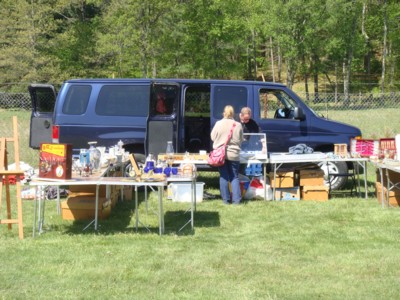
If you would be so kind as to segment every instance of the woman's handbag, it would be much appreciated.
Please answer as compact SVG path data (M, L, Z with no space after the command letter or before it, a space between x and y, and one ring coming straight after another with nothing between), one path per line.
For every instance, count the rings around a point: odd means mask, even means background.
M216 149L212 150L209 155L208 160L208 164L213 167L219 167L224 165L225 161L226 151L227 145L232 136L233 130L236 125L236 123L234 123L229 134L227 141L222 145Z

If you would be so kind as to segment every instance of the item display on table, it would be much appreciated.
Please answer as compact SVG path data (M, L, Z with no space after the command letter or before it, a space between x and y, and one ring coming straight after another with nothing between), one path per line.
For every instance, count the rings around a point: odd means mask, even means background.
M267 155L267 143L266 134L264 133L244 133L243 136L243 141L241 145L240 157L243 159L248 159L257 156L263 155Z
M39 178L62 179L70 179L72 174L72 144L51 144L43 143L40 145L39 162Z

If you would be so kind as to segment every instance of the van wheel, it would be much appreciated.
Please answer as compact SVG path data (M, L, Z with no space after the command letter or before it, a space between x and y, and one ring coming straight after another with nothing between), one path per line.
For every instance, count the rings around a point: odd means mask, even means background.
M135 153L133 154L138 165L142 164L143 165L145 164L146 158L144 154L139 153Z
M324 178L324 182L326 186L329 186L329 182L328 180L330 179L331 190L338 190L342 189L345 185L347 181L347 177L343 176L333 176L331 175L338 174L346 174L348 171L348 167L346 163L347 162L330 162L328 163L319 163L318 166L323 170L325 174ZM328 174L332 176L328 179ZM328 171L328 167L329 169L329 174Z
M140 169L145 163L145 156L143 154L133 153L134 156L137 164ZM125 173L124 175L125 177L129 177L131 176L131 172L133 168L130 162L126 165L124 172Z

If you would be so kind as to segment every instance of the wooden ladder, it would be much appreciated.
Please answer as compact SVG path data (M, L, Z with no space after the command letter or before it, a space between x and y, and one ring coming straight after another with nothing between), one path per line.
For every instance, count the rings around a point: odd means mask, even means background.
M18 128L17 117L13 116L13 137L1 137L0 140L0 224L7 224L10 231L12 228L12 224L18 224L19 230L19 238L22 239L24 238L23 230L22 213L21 186L21 177L25 174L20 168L19 149ZM17 219L12 219L11 206L11 197L9 183L9 176L15 176L15 185L17 204ZM8 170L7 147L7 143L13 143L14 149L15 170ZM6 195L7 215L7 219L1 219L2 206L3 188L3 178L5 187Z

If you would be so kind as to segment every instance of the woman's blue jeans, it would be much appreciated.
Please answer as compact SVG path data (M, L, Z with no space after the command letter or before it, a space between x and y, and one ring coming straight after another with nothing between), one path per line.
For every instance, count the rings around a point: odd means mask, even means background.
M238 176L238 172L240 164L240 161L235 161L225 160L225 164L219 168L220 178L220 191L223 202L227 205L230 201L234 204L239 204L241 200L241 195L240 184ZM229 189L229 183L230 181L232 192L232 198Z

